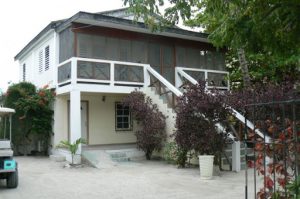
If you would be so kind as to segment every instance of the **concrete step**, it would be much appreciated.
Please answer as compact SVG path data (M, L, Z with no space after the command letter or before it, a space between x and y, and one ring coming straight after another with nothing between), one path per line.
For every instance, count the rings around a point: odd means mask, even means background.
M95 167L100 169L114 167L112 166L117 166L117 164L121 162L125 162L137 160L144 160L145 156L143 152L135 148L131 148L127 149L109 150L102 149L98 149L86 150L82 152L82 155L85 160L91 165Z

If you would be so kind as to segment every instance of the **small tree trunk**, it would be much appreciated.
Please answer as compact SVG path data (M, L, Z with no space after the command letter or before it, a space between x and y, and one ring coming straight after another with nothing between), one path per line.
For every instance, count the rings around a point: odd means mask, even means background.
M244 87L250 87L251 83L250 81L250 77L248 68L248 64L246 59L245 56L245 52L243 48L239 48L237 52L238 52L238 56L240 64L241 70L242 71Z
M146 154L146 159L149 160L151 159L151 152L147 151Z

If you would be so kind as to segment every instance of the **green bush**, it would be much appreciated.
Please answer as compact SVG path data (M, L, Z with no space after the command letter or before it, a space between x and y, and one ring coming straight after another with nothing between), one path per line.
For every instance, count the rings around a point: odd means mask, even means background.
M175 164L177 160L178 154L177 155L178 148L175 142L170 142L166 143L163 149L163 159L169 163L171 163Z
M163 151L163 156L164 160L168 162L169 163L178 165L178 167L185 167L185 165L187 161L188 158L187 153L189 153L185 150L180 149L174 141L173 141L165 144Z

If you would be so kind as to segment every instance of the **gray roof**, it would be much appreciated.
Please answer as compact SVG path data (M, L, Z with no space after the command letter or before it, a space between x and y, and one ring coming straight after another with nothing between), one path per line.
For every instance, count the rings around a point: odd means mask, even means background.
M148 33L148 34L161 35L173 37L175 35L183 37L187 39L202 41L207 42L207 38L208 34L190 31L178 28L179 27L167 27L161 32L152 32L148 29L144 23L140 22L136 22L132 20L133 15L127 12L127 8L120 9L96 13L79 12L74 15L70 18L57 21L54 21L49 24L36 36L16 55L14 59L17 60L41 38L45 34L49 31L53 29L57 32L60 32L67 28L74 22L93 25L98 26L110 27L132 31Z

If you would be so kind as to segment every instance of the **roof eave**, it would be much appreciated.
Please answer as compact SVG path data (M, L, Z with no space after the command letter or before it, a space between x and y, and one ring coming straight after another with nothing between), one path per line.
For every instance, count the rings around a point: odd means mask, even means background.
M75 15L63 23L57 28L57 32L62 32L65 28L69 27L72 22L82 23L87 24L98 26L107 27L125 30L144 33L149 34L160 35L179 38L204 42L209 43L207 38L209 34L195 32L176 28L167 27L161 32L153 32L147 28L145 24L140 22L134 22L130 20L99 14L93 14L84 12L80 12Z

